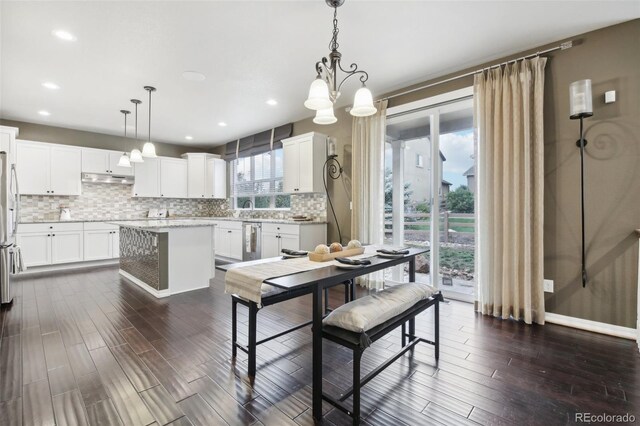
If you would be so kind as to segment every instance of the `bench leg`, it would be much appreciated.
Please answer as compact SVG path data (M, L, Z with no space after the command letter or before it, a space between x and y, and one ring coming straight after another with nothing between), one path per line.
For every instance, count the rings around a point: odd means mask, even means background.
M401 345L403 348L406 344L406 323L402 323L401 330L402 336L401 341Z
M351 281L346 281L344 284L344 304L349 303L350 299L350 291Z
M350 300L352 301L356 300L356 283L355 279L351 279L353 280L350 280L350 289L351 293Z
M232 297L232 358L235 359L237 355L237 301Z
M248 375L251 377L255 377L256 373L256 363L257 341L257 314L258 310L257 306L253 301L249 305L249 323L248 346Z
M352 411L353 425L360 425L360 391L361 387L360 378L360 368L362 353L363 352L359 350L355 350L353 353L353 407Z
M435 305L434 306L434 340L435 356L436 362L438 361L439 357L439 301L436 301Z
M415 317L414 317L409 320L409 338L410 342L416 339L415 331Z
M329 311L329 288L327 287L325 288L324 289L324 314L326 315Z

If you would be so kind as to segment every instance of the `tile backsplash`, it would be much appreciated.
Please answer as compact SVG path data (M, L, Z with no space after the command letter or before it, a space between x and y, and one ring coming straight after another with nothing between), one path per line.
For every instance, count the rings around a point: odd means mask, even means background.
M61 196L21 195L20 222L29 222L53 220L58 220L61 206L70 208L72 220L129 219L137 219L146 217L149 209L169 209L174 215L199 217L230 216L229 201L225 199L208 200L190 199L142 198L131 198L131 186L114 184L82 183L82 196ZM307 215L316 220L326 220L326 194L291 194L291 210L272 210L254 211L251 217L268 218L289 218L294 215ZM249 212L241 212L240 218L249 216Z

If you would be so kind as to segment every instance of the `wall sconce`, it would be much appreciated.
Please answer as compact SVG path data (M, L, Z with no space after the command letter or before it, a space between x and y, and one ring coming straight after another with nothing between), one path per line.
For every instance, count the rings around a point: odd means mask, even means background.
M584 195L584 152L587 142L584 137L583 119L589 117L593 116L591 79L572 82L569 89L570 93L570 120L580 119L580 137L576 144L580 150L580 173L581 195L581 220L582 242L582 287L586 287L587 278L586 265L585 242L585 218Z

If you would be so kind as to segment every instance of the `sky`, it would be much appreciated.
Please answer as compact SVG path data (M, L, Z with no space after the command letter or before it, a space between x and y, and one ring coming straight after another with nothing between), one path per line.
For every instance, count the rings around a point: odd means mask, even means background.
M467 169L473 165L474 161L473 157L474 153L474 139L473 130L466 130L460 132L440 135L440 149L446 159L443 165L443 178L453 184L451 188L453 190L460 186L467 184L466 178L463 174Z

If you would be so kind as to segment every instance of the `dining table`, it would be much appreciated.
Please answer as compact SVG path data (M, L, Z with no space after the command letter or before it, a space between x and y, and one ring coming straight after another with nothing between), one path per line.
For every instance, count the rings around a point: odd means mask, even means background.
M416 266L416 257L429 252L429 248L414 247L407 249L408 253L397 257L384 257L377 255L367 258L371 263L350 269L337 266L332 262L327 262L327 267L281 276L265 279L264 284L291 291L305 289L312 294L312 414L315 421L322 422L322 342L322 323L325 312L323 302L324 289L378 271L406 263L409 264L408 282L415 282ZM225 265L221 265L217 269L224 271L232 268L240 267L247 262ZM249 263L276 261L281 257L269 259L263 259ZM416 330L410 330L411 334Z

